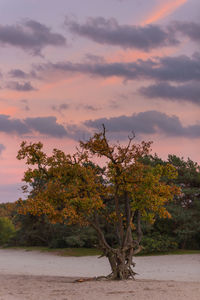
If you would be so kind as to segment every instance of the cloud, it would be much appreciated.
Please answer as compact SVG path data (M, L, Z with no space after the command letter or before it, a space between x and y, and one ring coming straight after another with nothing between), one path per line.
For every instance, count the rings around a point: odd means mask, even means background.
M165 82L161 82L147 87L143 87L139 89L139 92L149 98L158 98L165 99L173 101L177 101L181 102L185 101L199 105L200 105L200 88L199 83L195 82L187 84L178 85L176 86L169 84Z
M30 111L30 109L29 105L25 105L24 110L25 111Z
M161 2L160 4L152 14L145 20L144 24L152 23L164 18L175 11L178 8L187 2L189 0L170 0L166 1L166 2L161 0L160 2Z
M116 19L107 19L100 17L94 18L90 17L84 24L80 24L77 22L66 18L65 22L65 26L74 34L91 39L91 40L100 44L106 44L115 46L119 46L123 48L132 48L141 49L147 51L158 47L171 46L176 46L179 42L175 38L172 33L167 32L157 25L138 26L130 25L119 25Z
M22 99L21 102L25 104L28 104L29 101L26 99Z
M35 132L40 134L44 134L51 137L57 137L59 138L67 136L67 132L63 125L57 123L57 119L55 117L51 116L47 117L43 117L27 118L22 120L20 119L11 119L10 116L1 114L0 117L0 132L3 132L9 134L15 134L19 135L28 134Z
M182 33L183 35L188 37L191 40L195 42L200 42L200 23L188 22L173 22L175 23L171 26L172 30L175 30Z
M83 109L90 111L97 111L100 109L92 105L82 105L80 106L84 108Z
M30 111L29 103L28 100L24 99L20 100L20 101L23 105L23 107L24 105L23 110L28 111Z
M86 60L84 61L95 63L105 63L106 61L104 57L98 55L90 54L92 53L87 53L84 58Z
M77 110L95 111L99 110L100 109L92 105L79 103L80 104L71 105L64 103L63 103L59 105L53 105L51 106L52 110L58 112L58 113L63 114L63 112L67 110L71 107L76 109Z
M32 78L37 79L39 79L34 71L32 71L29 73L27 73L20 69L13 69L11 70L10 70L8 74L9 74L9 76L13 78L26 79Z
M68 124L66 127L68 133L68 137L76 141L80 141L80 140L84 141L88 140L91 136L91 131L87 129L84 125L80 124L79 125L75 124Z
M127 116L123 115L118 117L106 118L102 118L94 120L88 120L83 123L86 127L95 129L99 128L104 124L108 131L111 133L117 134L121 139L126 138L129 133L133 131L138 135L139 134L149 135L156 134L163 134L170 137L175 137L200 138L200 125L193 125L184 127L177 116L170 116L164 113L157 111L148 111L135 114L130 115L132 116Z
M144 60L140 59L134 62L116 62L112 63L102 62L101 63L89 62L78 63L64 62L51 63L41 64L34 67L34 72L41 74L58 73L64 77L74 73L86 74L88 75L106 78L110 77L115 76L122 78L126 80L130 80L139 79L172 81L177 82L184 82L194 80L200 80L200 56L197 52L191 57L184 55L172 57L168 56L159 58Z
M22 78L23 79L27 78L27 73L26 73L23 71L19 69L14 69L10 71L9 74L11 77Z
M7 115L0 114L0 132L9 133L7 134L11 133L18 134L18 135L25 134L30 132L30 130L25 122L19 119L12 119Z
M70 106L68 105L70 104L63 103L59 105L52 105L51 109L52 107L52 111L53 110L58 112L61 113L66 110L68 110Z
M30 82L18 83L20 82L15 81L11 81L6 84L6 88L9 89L18 91L23 92L27 92L36 90L31 84Z
M94 105L86 104L80 104L82 103L78 104L76 107L76 110L83 110L81 109L88 111L97 111L101 108L97 107L93 106Z
M63 137L67 136L67 132L63 125L58 124L57 121L56 117L52 116L48 116L50 117L44 117L28 118L24 120L25 123L31 131L32 130L38 132L41 134L45 134L49 136L56 137Z
M13 46L17 47L34 55L41 55L41 51L47 46L63 46L67 43L65 37L58 33L53 33L50 28L36 21L32 20L27 20L22 23L14 25L0 25L0 43L3 45Z
M62 138L69 138L78 141L81 139L88 139L90 136L90 131L83 125L69 124L63 125L58 123L56 117L52 116L44 117L40 117L21 119L13 119L7 115L0 114L0 132L8 134L13 134L21 136L22 135L33 134L31 135L37 134L46 135L47 137Z
M6 149L4 145L2 144L0 144L0 156L2 152L2 151Z
M80 140L87 140L95 130L100 129L103 123L112 136L122 140L127 137L128 134L133 131L138 135L148 135L159 134L170 137L200 138L200 125L196 124L187 126L183 125L177 116L170 116L164 113L157 111L147 111L129 116L121 115L123 116L108 118L101 118L94 120L89 120L85 121L81 124L68 124L64 125L57 123L57 118L52 116L44 117L39 117L22 119L13 119L6 115L0 115L0 131L9 134L23 135L26 134L40 134L48 136L46 137L65 138L69 138L77 141Z
M109 105L108 106L112 109L118 109L120 107L119 103L115 100L111 100L110 102L109 100ZM124 99L123 98L123 100L124 100Z

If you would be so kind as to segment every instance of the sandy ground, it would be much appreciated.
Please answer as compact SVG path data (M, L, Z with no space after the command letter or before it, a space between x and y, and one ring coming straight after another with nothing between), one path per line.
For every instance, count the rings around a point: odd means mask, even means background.
M0 249L0 300L18 300L33 299L75 300L120 299L146 299L177 300L181 299L200 300L200 254L190 255L183 255L143 257L135 257L136 265L135 271L139 274L134 281L111 282L105 281L92 281L77 283L73 282L75 278L86 277L90 277L102 275L107 275L110 271L109 265L104 258L99 259L95 256L91 257L63 257L50 254L37 252L33 251L29 252L20 250L14 250Z

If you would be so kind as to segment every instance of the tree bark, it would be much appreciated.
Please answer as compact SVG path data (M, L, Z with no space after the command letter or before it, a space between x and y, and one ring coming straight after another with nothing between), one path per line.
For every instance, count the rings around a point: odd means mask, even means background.
M135 273L132 268L136 265L132 262L133 252L132 248L127 249L129 250L121 249L117 249L114 251L108 251L107 256L111 267L112 273L107 277L113 280L126 280L130 278L133 279L136 273Z

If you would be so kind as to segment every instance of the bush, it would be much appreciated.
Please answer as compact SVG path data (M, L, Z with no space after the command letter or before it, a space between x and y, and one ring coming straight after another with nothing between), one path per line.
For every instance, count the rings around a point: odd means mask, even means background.
M5 217L0 217L0 245L4 245L9 242L10 239L14 237L15 233L15 228L10 219L9 219Z
M142 242L143 243L141 243L144 248L142 252L146 254L164 252L169 252L167 251L178 249L178 244L173 238L166 235L162 235L159 233L154 233L150 236L146 235L148 236L143 237Z

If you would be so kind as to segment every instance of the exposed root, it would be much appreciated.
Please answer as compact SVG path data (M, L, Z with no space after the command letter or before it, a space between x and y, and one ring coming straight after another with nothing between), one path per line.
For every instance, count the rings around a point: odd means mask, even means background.
M74 283L80 283L90 281L99 281L103 280L101 281L114 280L135 280L134 276L138 274L131 270L128 271L130 272L129 276L126 277L128 278L120 278L116 277L116 276L112 271L109 275L105 276L101 276L85 278L81 278L74 280Z
M97 280L96 277L91 277L93 278L81 278L74 280L74 283L80 283L88 281L96 281Z

